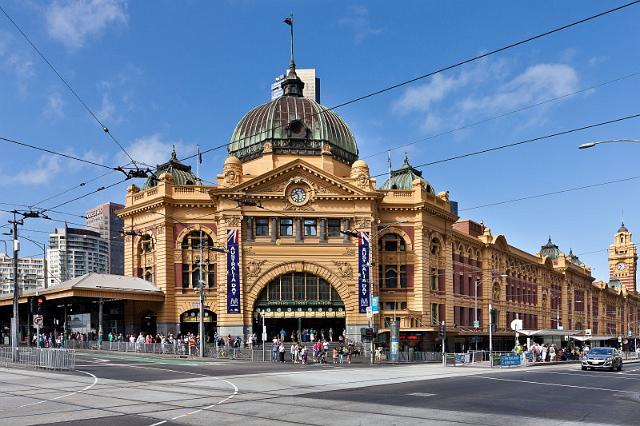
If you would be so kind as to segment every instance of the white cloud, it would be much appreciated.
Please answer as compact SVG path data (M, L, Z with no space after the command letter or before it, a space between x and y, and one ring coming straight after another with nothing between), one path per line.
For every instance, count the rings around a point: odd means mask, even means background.
M361 43L368 37L377 35L383 32L382 28L373 26L370 21L368 8L364 7L354 7L350 9L350 15L340 19L338 21L340 25L348 27L354 32L354 41L357 43Z
M135 140L125 148L134 160L144 163L151 166L155 166L167 162L170 158L173 147L174 145L179 159L196 153L196 149L195 145L184 144L182 141L174 142L164 141L162 136L158 134L151 134L153 135L144 136ZM118 164L124 164L130 160L123 153L119 153L117 160Z
M45 14L48 33L54 39L62 43L69 48L81 48L90 37L98 37L111 26L117 24L126 24L128 19L126 4L123 0L59 0L46 9Z
M452 91L465 85L466 79L451 78L438 74L432 77L429 83L419 86L407 89L400 99L393 104L394 111L403 114L415 111L424 112L428 111L432 105L442 100Z
M21 97L26 97L29 81L35 76L34 63L31 52L26 50L25 47L16 42L12 35L5 31L0 31L0 71L5 71L13 75L17 82L18 92Z
M576 72L571 66L564 64L536 64L528 68L522 73L504 85L491 95L480 97L470 97L462 101L459 105L463 111L495 111L503 112L550 98L561 96L577 90L578 76Z
M116 116L116 109L115 105L112 101L109 93L103 93L101 105L99 109L96 113L100 120L104 122L108 122L117 123L121 121L120 116Z
M10 180L16 183L27 185L40 185L51 181L54 176L62 170L61 158L59 157L48 155L42 155L38 160L35 165L30 165L27 170L18 173L11 177Z
M55 92L48 95L46 105L44 111L44 116L51 118L60 118L64 117L64 107L65 103L60 93Z

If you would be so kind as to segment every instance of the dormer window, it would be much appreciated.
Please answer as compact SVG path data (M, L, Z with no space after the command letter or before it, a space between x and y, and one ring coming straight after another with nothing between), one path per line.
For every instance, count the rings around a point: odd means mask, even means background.
M288 137L298 139L307 139L307 129L304 124L301 120L294 120L289 123L288 130Z

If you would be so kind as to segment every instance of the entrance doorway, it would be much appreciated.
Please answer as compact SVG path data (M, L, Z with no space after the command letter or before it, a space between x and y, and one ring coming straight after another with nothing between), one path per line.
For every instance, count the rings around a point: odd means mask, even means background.
M192 309L181 314L180 331L182 335L191 333L195 335L199 335L199 309ZM212 342L216 329L217 321L217 317L215 313L209 310L204 310L204 324L206 340L208 342Z
M294 272L279 277L268 283L258 296L255 304L253 332L261 339L263 320L266 327L268 340L281 336L281 331L285 330L285 340L290 341L293 337L303 340L304 329L308 331L307 339L311 330L315 331L315 340L324 337L328 340L331 329L333 341L338 341L338 336L344 332L345 326L345 312L344 303L334 288L323 278L308 273Z
M140 330L144 335L148 335L155 336L157 333L157 316L155 312L149 311L143 316Z

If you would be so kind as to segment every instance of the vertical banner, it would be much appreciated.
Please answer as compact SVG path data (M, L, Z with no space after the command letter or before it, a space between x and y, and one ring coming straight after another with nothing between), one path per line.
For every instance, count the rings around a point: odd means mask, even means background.
M367 309L370 305L370 293L371 289L370 284L370 234L367 232L359 232L358 253L358 289L359 311L361 313L366 313Z
M239 261L238 238L239 230L237 229L227 229L227 313L241 313L240 302L240 270Z

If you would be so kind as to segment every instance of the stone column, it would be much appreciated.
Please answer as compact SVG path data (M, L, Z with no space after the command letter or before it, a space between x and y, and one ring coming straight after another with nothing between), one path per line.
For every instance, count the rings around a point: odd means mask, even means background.
M343 229L344 231L348 231L350 227L350 219L348 218L344 218L343 221ZM343 242L347 244L350 240L350 236L348 234L344 234Z
M327 243L327 219L322 217L319 221L320 230L319 235L319 239L320 243Z
M295 219L295 234L296 232L295 239L295 243L299 243L303 242L302 229L302 220L300 217L296 218Z
M251 216L250 216L246 218L246 239L249 243L254 241L254 228L253 224L255 219Z
M273 217L271 219L271 239L272 243L275 243L278 237L278 227L277 229L278 223L277 218Z

